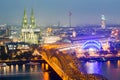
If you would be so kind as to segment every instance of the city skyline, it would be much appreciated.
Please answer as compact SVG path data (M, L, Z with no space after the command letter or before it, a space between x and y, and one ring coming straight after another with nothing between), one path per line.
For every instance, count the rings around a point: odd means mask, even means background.
M18 25L21 25L23 17L24 11L25 8L26 10L28 19L29 21L31 10L32 9L34 9L34 12L36 20L36 24L38 25L42 25L46 26L51 25L56 25L59 23L63 26L69 26L69 12L71 12L72 13L71 18L71 25L74 26L80 25L83 24L100 24L101 22L101 15L105 15L106 21L109 24L120 24L120 16L119 5L120 1L118 0L94 0L90 1L84 0L71 0L67 1L63 0L52 0L48 1L42 0L26 0L28 1L22 0L10 0L12 1L5 0L1 0L0 3L0 24Z

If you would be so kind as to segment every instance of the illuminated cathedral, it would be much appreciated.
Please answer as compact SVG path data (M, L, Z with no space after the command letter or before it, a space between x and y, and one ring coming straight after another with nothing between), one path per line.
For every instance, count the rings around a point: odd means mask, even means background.
M24 14L22 22L21 30L20 39L22 42L26 42L32 44L38 44L39 42L40 34L40 30L41 29L37 28L35 21L34 12L32 8L30 19L30 23L28 23L28 18L27 17L26 10L24 10Z

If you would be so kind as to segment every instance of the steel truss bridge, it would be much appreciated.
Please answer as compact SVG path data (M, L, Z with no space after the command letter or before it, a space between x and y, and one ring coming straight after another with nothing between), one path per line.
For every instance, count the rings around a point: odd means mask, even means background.
M76 58L77 57L71 54L69 54L65 52L60 51L59 49L65 48L65 46L63 47L63 45L59 44L53 44L51 45L47 45L39 47L35 50L33 54L36 53L40 55L51 67L51 69L52 67L54 71L60 76L62 80L107 80L107 79L100 75L90 74L85 74L80 71L80 67L81 67L79 60ZM67 44L66 47L68 46Z

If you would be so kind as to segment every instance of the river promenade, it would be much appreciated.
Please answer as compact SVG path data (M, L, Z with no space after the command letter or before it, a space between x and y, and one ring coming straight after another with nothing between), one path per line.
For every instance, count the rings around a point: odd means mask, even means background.
M45 63L45 61L41 59L35 60L29 60L24 59L20 60L0 60L0 63L13 64L20 64L21 62L21 64L25 63L34 62Z
M89 57L80 57L79 60L82 61L98 61L102 62L109 61L113 61L120 60L120 56L93 56Z
M99 55L95 56L91 56L85 57L82 56L78 58L80 62L81 61L87 62L88 60L88 62L97 61L103 62L108 61L113 61L120 60L120 53L116 55L114 55L110 54L98 56ZM28 59L15 60L11 60L7 59L9 60L0 60L0 63L4 63L11 64L9 63L15 64L20 63L24 63L28 62L26 63L31 62L38 62L42 63L46 61L42 59L35 59L37 60L32 59L26 60Z

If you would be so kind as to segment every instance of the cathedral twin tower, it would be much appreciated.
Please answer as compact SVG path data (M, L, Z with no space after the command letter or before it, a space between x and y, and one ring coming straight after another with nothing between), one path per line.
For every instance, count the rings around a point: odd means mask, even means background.
M25 42L33 44L38 44L39 42L40 33L40 29L38 28L36 28L35 17L34 16L34 12L32 8L30 19L30 24L28 24L28 20L26 12L26 10L24 10L24 14L22 22L21 31L20 40L23 42Z
M31 28L36 28L35 20L34 13L33 9L32 8L30 20L30 25L28 25L28 20L26 12L26 10L24 10L24 15L22 23L22 28L26 29Z

